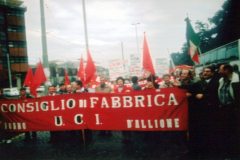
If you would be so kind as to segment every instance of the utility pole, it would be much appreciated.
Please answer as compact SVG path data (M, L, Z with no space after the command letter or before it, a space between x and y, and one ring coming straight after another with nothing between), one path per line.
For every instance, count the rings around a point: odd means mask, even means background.
M47 81L50 85L50 73L48 60L47 45L46 35L45 24L44 8L44 5L43 0L40 0L40 4L41 20L41 28L42 40L42 44L43 60L43 64L44 70L47 80ZM45 93L47 93L47 87L45 84Z
M137 53L139 53L138 47L139 49L138 44L138 38L137 29L137 25L141 23L134 23L131 25L135 25L136 35L137 47Z
M84 18L83 16L84 19L84 23L85 35L86 49L86 54L88 51L88 39L87 28L86 15L85 4L85 0L82 0L83 6L83 14Z
M122 58L124 61L124 57L123 48L123 42L121 42L122 54Z
M40 4L41 18L41 28L42 40L42 44L43 60L43 67L45 68L49 68L48 60L47 45L46 35L45 22L44 9L43 0L40 0Z
M9 82L10 88L12 88L12 82L11 73L11 69L9 57L9 53L7 53L7 58L8 68Z

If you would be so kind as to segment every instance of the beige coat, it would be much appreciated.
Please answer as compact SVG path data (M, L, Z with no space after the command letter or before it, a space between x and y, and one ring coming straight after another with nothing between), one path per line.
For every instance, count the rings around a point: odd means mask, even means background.
M104 86L103 90L99 84L96 88L96 92L100 92L109 93L113 90L112 89L110 85L105 84L105 88Z
M158 88L163 88L174 87L171 82L170 82L169 86L164 83Z

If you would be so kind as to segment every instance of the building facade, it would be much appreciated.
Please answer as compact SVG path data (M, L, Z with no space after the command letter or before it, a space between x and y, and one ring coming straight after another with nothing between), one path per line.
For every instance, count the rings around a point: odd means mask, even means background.
M11 72L12 86L15 87L20 87L22 84L26 75L28 69L28 65L27 46L26 42L25 19L24 14L26 11L26 7L21 4L24 2L17 0L0 0L0 76L0 83L1 87L9 87L8 66L8 62L7 55L9 55L9 59Z

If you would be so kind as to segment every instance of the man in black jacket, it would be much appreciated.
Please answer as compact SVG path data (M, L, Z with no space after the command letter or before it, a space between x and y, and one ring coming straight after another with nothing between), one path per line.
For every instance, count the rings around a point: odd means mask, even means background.
M194 107L195 115L196 116L194 119L195 132L194 141L193 139L194 145L189 149L193 149L197 153L201 152L205 154L209 151L210 152L212 152L212 149L215 149L216 144L218 140L216 138L216 133L217 119L219 112L219 107L218 90L219 84L218 79L213 78L215 72L215 68L211 66L204 68L204 80L191 84L186 84L177 82L173 82L173 85L190 90L192 95L195 99L193 106Z
M60 90L57 92L59 95L66 94L67 93L66 88L64 83L63 83L59 84L59 86Z

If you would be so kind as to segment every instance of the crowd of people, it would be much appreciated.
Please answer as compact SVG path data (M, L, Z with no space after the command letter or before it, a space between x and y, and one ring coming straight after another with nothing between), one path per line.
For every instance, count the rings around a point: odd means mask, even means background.
M171 82L169 74L164 74L162 78L163 82L161 85L155 82L155 75L150 75L147 79L146 87L141 88L138 84L138 77L135 76L131 78L133 84L130 88L124 85L125 79L122 77L118 77L116 81L117 87L113 88L105 83L106 79L103 77L100 78L100 84L96 87L95 92L113 93L128 92L132 92L140 90L148 90L160 88L178 87L187 90L186 96L188 99L188 107L189 127L188 131L160 132L145 133L147 138L152 134L159 136L159 139L163 139L167 137L181 146L188 152L195 154L220 153L225 153L231 155L235 155L239 154L239 135L240 125L239 121L240 114L239 110L240 104L240 76L237 65L224 64L219 67L213 64L204 68L197 78L193 69L189 69L177 70L174 75L176 80L172 81ZM60 83L58 92L56 86L49 86L47 96L88 92L88 88L83 88L82 82L78 80L67 86L63 83ZM59 141L59 136L62 131L51 131L49 143L54 143ZM122 131L122 143L131 143L131 131ZM37 136L36 132L32 132L32 139L29 132L25 132L25 141L36 140ZM20 99L27 98L33 98L27 94L25 88L21 88L20 93ZM92 144L92 130L85 130L86 140ZM74 131L66 131L73 139L78 135L77 131L73 130ZM112 135L111 131L99 131L99 136ZM1 91L0 99L4 98ZM6 136L10 136L6 130ZM4 138L9 139L9 137Z

